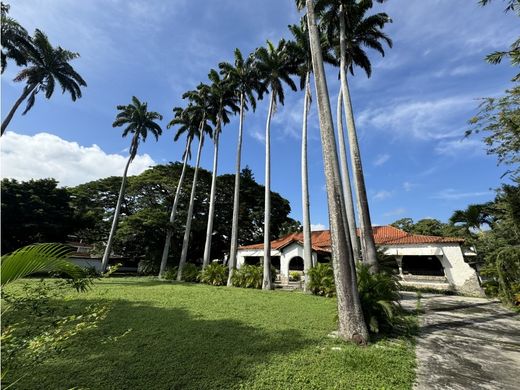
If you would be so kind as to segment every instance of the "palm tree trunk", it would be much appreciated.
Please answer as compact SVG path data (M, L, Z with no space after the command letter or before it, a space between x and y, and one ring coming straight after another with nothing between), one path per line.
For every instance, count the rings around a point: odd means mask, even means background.
M4 120L1 125L1 131L0 136L3 135L14 114L20 105L34 89L36 86L36 84L33 85L24 87L23 93L22 94L15 103Z
M360 153L355 126L351 101L346 72L346 31L344 15L342 7L340 5L340 69L341 87L344 103L345 113L348 130L349 142L358 206L360 225L360 233L363 250L363 256L364 260L369 266L372 273L378 272L378 263L370 216Z
M200 161L201 152L203 144L204 138L202 131L203 127L201 124L200 131L200 135L195 168L191 191L190 200L186 222L184 237L180 260L178 268L177 281L181 281L183 268L186 263L188 247L189 245L189 238L191 230L191 226L193 215L194 202L198 175L198 172Z
M270 217L271 209L270 186L270 125L274 103L274 92L271 88L271 93L265 132L265 193L264 216L264 245L263 278L263 290L272 290L271 275L271 253L270 230Z
M214 141L214 151L213 170L211 186L210 197L210 202L208 214L208 219L204 252L203 259L203 269L209 264L211 252L211 244L212 240L214 219L215 209L215 196L217 175L218 161L219 134L220 132L220 119L215 132Z
M304 291L307 292L310 281L309 271L312 266L312 249L309 202L308 174L307 141L307 132L308 128L307 124L308 120L308 112L311 98L310 81L310 72L307 72L305 84L303 117L302 134L301 159L302 200L303 228L304 258L304 274L305 280L304 287Z
M177 187L171 212L169 220L170 225L167 231L161 262L159 274L160 279L165 271L171 243L171 239L173 232L173 224L175 220L178 203L185 176L187 164L188 157L191 144L193 137L188 135L183 161L183 166Z
M238 243L238 229L239 207L240 174L241 162L241 154L243 130L244 110L244 94L242 91L240 98L240 112L237 148L234 191L233 209L232 224L231 243L229 259L229 274L227 284L227 286L232 286L232 279L234 271L236 267L236 259Z
M313 67L314 72L318 111L327 189L327 197L329 212L329 222L331 230L331 241L332 259L337 296L339 327L339 336L346 340L351 340L360 344L365 344L369 338L357 290L356 274L352 272L354 262L351 245L343 225L344 215L341 184L333 124L327 85L321 49L319 33L315 23L314 6L313 0L306 0L308 25Z
M107 268L109 259L111 252L114 236L116 231L119 218L120 211L121 205L123 200L129 166L134 157L134 156L131 152L129 157L124 170L122 181L117 202L115 210L112 224L106 248L103 256L101 268L101 272L104 273ZM135 140L138 135L136 131L132 143L133 145Z
M354 257L356 261L360 259L360 255L356 230L355 212L350 179L344 135L342 113L342 95L341 90L338 95L337 112L338 141L340 148L340 157L342 178L343 192L349 231L348 232L352 245Z

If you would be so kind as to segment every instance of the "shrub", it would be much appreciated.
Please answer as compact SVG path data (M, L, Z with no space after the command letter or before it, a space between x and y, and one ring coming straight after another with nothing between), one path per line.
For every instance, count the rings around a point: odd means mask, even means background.
M186 282L198 282L199 280L201 269L194 264L190 263L186 263L183 268L182 276L182 280ZM170 268L165 272L164 279L169 280L176 280L178 272L178 266Z
M334 276L332 266L328 263L319 263L308 271L308 275L310 279L309 285L309 289L313 294L318 295L329 297L333 297L336 293L334 280Z
M297 271L293 271L289 273L289 280L294 281L300 281L301 279L301 274Z
M498 295L501 300L507 304L512 305L520 305L520 246L510 246L512 247L507 247L500 250L497 255L496 264L498 279Z
M228 267L222 264L216 263L211 263L202 270L199 280L203 283L218 286L226 285L229 271Z
M242 265L241 267L233 272L232 280L233 286L237 287L248 288L252 288L261 289L263 282L263 265ZM273 283L276 279L277 272L275 268L271 267L271 280Z

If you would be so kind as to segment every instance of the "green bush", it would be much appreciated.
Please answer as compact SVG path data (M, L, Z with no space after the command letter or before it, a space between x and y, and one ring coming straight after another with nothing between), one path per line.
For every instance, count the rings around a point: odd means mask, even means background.
M520 246L510 246L512 247L507 247L500 250L497 255L496 266L496 270L498 277L498 297L507 304L516 306L520 304Z
M202 270L199 280L203 283L218 286L226 285L229 272L228 267L222 264L216 263L211 263Z
M332 267L330 263L318 263L317 265L309 270L308 273L310 280L308 288L313 294L318 295L329 297L333 297L336 293L334 280L334 276Z
M301 276L300 272L297 271L293 271L289 273L289 280L292 281L299 281L301 280Z
M243 265L238 269L233 272L232 281L233 286L237 287L248 288L252 288L261 289L263 282L263 265ZM277 272L275 268L271 267L271 280L273 283L276 279Z
M182 280L186 282L198 282L200 277L201 269L194 264L190 263L186 263L183 268L182 276ZM164 279L169 280L176 280L178 272L178 266L170 268L165 272Z

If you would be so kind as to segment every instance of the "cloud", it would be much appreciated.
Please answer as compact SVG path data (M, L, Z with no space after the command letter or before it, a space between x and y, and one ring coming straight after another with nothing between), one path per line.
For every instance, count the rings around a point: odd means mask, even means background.
M482 140L470 139L465 138L463 139L458 138L454 140L440 141L435 148L435 153L441 155L454 157L459 156L465 156L484 155L484 146Z
M416 185L410 182L406 181L405 182L404 181L402 185L404 190L404 191L408 192L411 191L412 188L416 186Z
M50 133L39 133L32 136L23 135L8 131L2 138L2 154L1 159L2 177L23 180L47 178L55 178L63 186L73 186L90 181L111 176L118 176L122 175L128 157L117 154L108 154L95 144L91 146L82 146L75 142L70 142ZM138 175L156 162L147 154L136 156L129 168L129 175Z
M381 154L377 156L373 163L374 166L380 166L387 162L390 159L390 155L388 154Z
M389 211L385 213L383 213L383 216L386 217L396 216L403 215L406 211L406 209L404 208L398 208Z
M311 224L311 231L315 231L326 230L326 226L323 224L319 223L317 224Z
M392 196L392 194L390 191L382 190L377 192L376 193L372 198L375 200L383 200L388 198Z
M253 130L249 133L251 137L263 144L265 144L265 134L255 129L256 130Z
M445 189L430 197L434 199L451 200L456 200L466 198L480 197L485 196L489 196L493 194L493 192L489 191L464 192L459 192L453 189L449 188L450 189Z

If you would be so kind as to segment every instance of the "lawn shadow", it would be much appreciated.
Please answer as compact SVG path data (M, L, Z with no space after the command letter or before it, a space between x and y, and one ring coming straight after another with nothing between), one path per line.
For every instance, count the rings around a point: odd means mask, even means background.
M232 389L259 374L264 366L276 355L291 353L308 345L310 341L305 339L297 329L272 331L248 325L237 319L213 319L194 315L184 308L168 308L152 306L146 303L136 303L125 301L116 301L105 318L98 322L97 327L80 333L68 341L65 350L59 355L31 368L31 375L26 375L15 388L24 389L71 388L94 389ZM68 303L79 308L98 302L103 304L107 301L75 300Z

